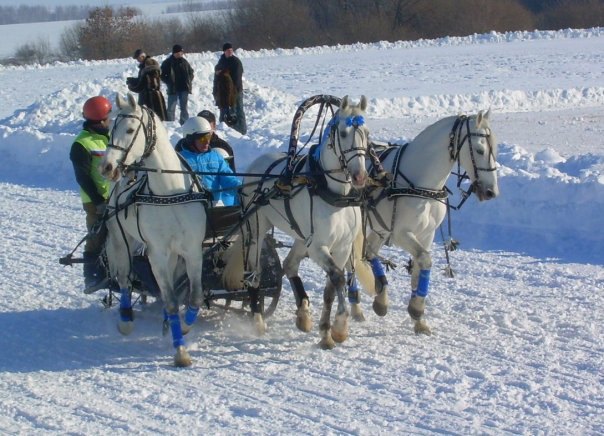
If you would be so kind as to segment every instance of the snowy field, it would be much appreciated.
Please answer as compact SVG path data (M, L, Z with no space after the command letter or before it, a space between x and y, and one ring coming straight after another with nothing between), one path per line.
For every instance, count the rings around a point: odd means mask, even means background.
M260 152L286 148L293 113L303 98L320 93L369 97L367 124L374 139L400 143L411 139L433 122L445 116L491 108L493 130L498 137L500 198L480 204L473 196L452 218L453 237L462 243L450 256L456 278L447 280L440 272L445 265L443 247L435 242L431 291L426 316L435 333L430 337L414 335L406 310L410 281L402 266L409 257L399 249L386 247L382 254L400 266L389 273L391 306L385 319L372 314L370 297L364 296L365 323L352 323L350 339L330 352L316 348L324 274L305 260L300 274L310 291L315 327L310 334L299 333L294 324L295 305L288 282L265 337L255 338L246 319L216 308L206 310L187 339L195 364L183 371L172 368L170 339L161 336L161 316L157 304L136 308L136 331L125 339L116 331L117 310L104 310L99 300L104 295L83 296L81 269L60 266L57 258L69 252L84 235L84 217L67 153L81 126L81 105L91 95L126 93L125 78L137 71L133 59L23 67L0 67L0 243L0 351L0 433L7 434L417 434L604 434L604 234L601 230L604 211L604 29L597 29L477 35L463 38L237 53L244 63L245 106L249 128L246 137L220 125L219 133L232 144L240 171ZM211 75L219 53L186 54L196 73L189 113L211 107ZM167 123L173 144L181 137L177 124Z

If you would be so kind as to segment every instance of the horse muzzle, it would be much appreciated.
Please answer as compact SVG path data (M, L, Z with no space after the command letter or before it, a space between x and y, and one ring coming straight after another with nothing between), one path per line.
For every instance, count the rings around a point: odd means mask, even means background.
M499 191L497 186L492 186L486 187L479 183L475 183L473 191L476 195L480 201L485 201L490 200L495 198L499 195Z
M363 170L356 173L352 174L351 179L353 187L356 189L364 188L368 181L368 175L367 171Z
M101 166L101 175L107 179L113 182L115 182L120 179L121 175L121 173L118 167L113 165L109 163L107 163Z

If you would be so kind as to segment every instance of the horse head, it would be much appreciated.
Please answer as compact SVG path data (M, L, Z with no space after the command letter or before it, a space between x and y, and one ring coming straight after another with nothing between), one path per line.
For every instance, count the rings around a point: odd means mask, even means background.
M157 124L151 111L138 105L132 94L128 94L127 100L118 94L115 99L119 112L112 124L110 138L105 157L101 165L101 175L112 181L118 181L129 166L142 160L152 152L157 141L156 128Z
M497 156L497 141L495 136L490 127L490 110L485 112L479 111L477 115L471 116L461 123L466 123L466 129L465 136L461 130L458 134L457 152L460 164L465 168L468 173L472 183L472 189L480 201L494 199L499 195L497 176L496 160Z
M364 116L367 106L367 98L363 96L358 104L352 106L349 99L346 95L342 100L340 106L333 119L330 134L330 140L328 146L333 152L330 157L327 153L322 153L326 160L331 159L331 162L324 162L324 168L331 167L342 171L333 175L331 179L343 184L351 183L356 190L364 187L368 179L365 164L365 157L367 153L369 141L368 137L369 132L365 124ZM345 180L341 180L340 173L344 175Z

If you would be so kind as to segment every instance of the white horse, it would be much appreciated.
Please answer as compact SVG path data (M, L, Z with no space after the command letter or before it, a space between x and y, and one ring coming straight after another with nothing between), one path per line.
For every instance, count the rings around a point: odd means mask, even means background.
M304 179L300 174L319 173L319 177L310 176L310 182L295 183L290 194L275 189L275 179L284 171L286 156L281 153L269 153L261 156L251 163L248 172L255 174L264 174L264 177L246 177L242 194L244 210L257 206L256 212L252 214L244 227L246 250L236 244L230 248L231 253L245 252L247 270L252 272L246 277L257 334L263 334L266 328L258 302L258 277L262 266L259 261L260 249L267 231L274 226L291 236L295 242L283 265L284 271L294 290L298 307L296 324L302 331L309 331L312 325L309 300L298 274L300 262L307 255L325 271L328 277L324 291L324 304L320 321L321 348L330 349L348 338L348 320L349 314L345 298L345 266L351 259L351 252L355 236L361 232L362 227L360 206L347 207L347 198L352 198L364 187L367 180L365 161L368 144L368 131L364 124L363 116L368 103L364 95L358 105L351 105L346 95L331 121L318 148L310 152L307 159L302 160L294 181ZM236 269L244 262L231 254L225 269L226 287L240 289L243 272ZM336 293L338 297L338 306L333 326L331 326L331 310ZM317 181L324 175L324 181Z
M143 243L154 275L160 288L161 296L171 329L173 344L176 349L174 360L176 366L189 366L192 362L183 337L195 321L204 297L202 289L202 244L206 229L205 193L187 171L171 144L165 127L153 112L145 107L138 106L133 96L129 94L127 101L118 95L116 101L120 110L112 126L110 142L102 166L102 174L113 182L109 205L111 218L107 222L109 232L106 248L112 277L116 277L120 287L120 319L118 327L121 334L129 334L133 328L133 316L130 283L133 249ZM182 327L179 315L180 300L174 289L177 273L177 263L184 261L190 285L188 306ZM135 180L122 177L128 171L135 172L137 165L149 169L138 173L144 175Z
M386 277L378 256L379 251L386 241L407 251L412 257L411 296L407 311L415 322L414 329L416 333L430 334L431 330L423 318L432 262L430 251L437 227L442 223L447 210L445 184L456 162L468 172L472 183L470 191L475 193L480 201L494 199L499 195L496 167L497 143L490 126L489 113L480 111L477 115L448 117L440 120L425 129L409 144L393 148L382 161L384 169L392 174L393 180L389 187L376 190L365 207L368 221L365 254L371 265L360 261L363 242L360 236L355 243L355 267L363 288L375 296L373 304L374 311L382 317L386 314L388 305Z

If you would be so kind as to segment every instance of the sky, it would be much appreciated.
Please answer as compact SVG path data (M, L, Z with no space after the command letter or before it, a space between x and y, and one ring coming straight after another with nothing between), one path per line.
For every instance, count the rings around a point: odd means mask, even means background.
M604 236L600 229L604 210L604 61L602 28L585 30L497 33L423 41L236 52L243 62L248 134L243 136L221 124L217 132L234 147L238 169L243 171L259 152L286 149L294 110L304 98L321 93L368 97L367 126L373 140L404 144L441 117L491 108L491 126L498 139L499 198L483 203L472 197L452 217L452 232L461 249L449 254L455 277L447 280L441 272L446 262L439 235L433 247L434 264L426 317L434 333L431 337L414 335L406 309L410 288L404 267L409 256L397 247L384 247L381 254L399 266L388 273L391 305L387 317L379 318L372 311L370 297L362 295L365 323L351 323L349 339L329 352L317 349L323 275L312 262L304 260L300 273L310 295L315 328L305 335L294 327L295 304L289 284L284 282L280 302L264 337L253 336L248 319L214 306L204 311L186 340L195 363L184 371L172 368L170 340L161 336L161 310L158 302L135 306L135 332L124 338L116 330L117 308L104 309L99 300L106 294L83 295L81 269L60 266L57 259L71 251L85 234L84 217L68 156L70 146L81 125L81 106L88 96L126 94L125 78L137 72L131 59L0 68L0 227L0 350L0 433L45 434L204 434L431 434L603 434L604 395ZM212 108L211 75L219 53L186 53L196 74L189 112ZM172 145L182 136L177 123L166 123ZM288 249L278 250L282 260Z

